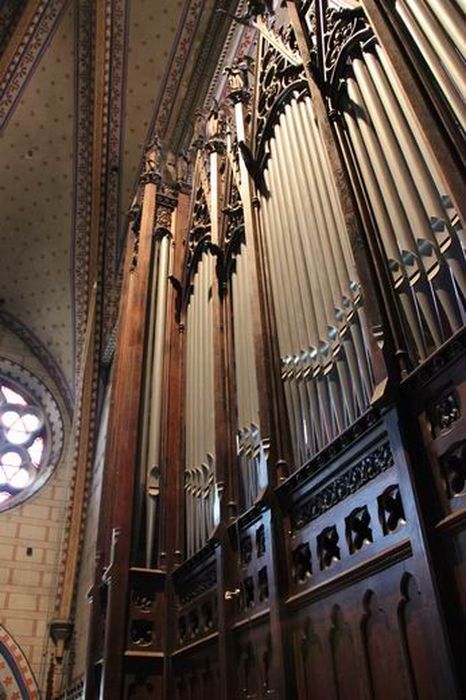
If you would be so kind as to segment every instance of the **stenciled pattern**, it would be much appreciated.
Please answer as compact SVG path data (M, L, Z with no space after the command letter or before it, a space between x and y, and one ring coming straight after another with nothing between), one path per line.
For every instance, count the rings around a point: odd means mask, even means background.
M6 700L38 700L39 696L39 691L32 672L22 651L5 629L0 625L0 697L4 698L1 693L5 695Z

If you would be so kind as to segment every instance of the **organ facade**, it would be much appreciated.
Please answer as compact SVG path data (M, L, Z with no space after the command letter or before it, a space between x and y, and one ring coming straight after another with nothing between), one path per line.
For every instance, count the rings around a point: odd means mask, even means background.
M109 375L109 414L96 542L86 667L75 697L213 699L460 698L464 690L466 506L465 219L464 160L464 3L460 0L289 0L281 3L249 2L230 20L234 36L211 69L212 82L181 153L173 154L170 141L153 134L129 217L114 354Z

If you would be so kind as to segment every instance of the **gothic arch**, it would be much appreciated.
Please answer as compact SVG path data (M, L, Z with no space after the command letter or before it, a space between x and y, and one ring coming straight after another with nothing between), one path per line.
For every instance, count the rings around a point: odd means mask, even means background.
M1 624L0 627L0 689L5 695L5 700L38 700L40 696L37 683L27 660L22 651L13 638Z

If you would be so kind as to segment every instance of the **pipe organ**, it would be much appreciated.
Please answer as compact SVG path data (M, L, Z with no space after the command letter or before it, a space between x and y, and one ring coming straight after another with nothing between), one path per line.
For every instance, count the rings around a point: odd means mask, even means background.
M307 95L300 103L294 97L285 108L270 140L265 178L268 194L262 198L261 207L272 281L283 377L294 450L294 464L299 467L330 442L364 412L371 399L373 387L368 349L364 341L365 329L362 299L341 211L335 196L335 185L330 173L323 143L317 129L310 99Z
M417 364L464 324L465 277L464 262L464 238L462 225L445 189L441 176L428 154L428 147L421 135L404 93L382 48L375 43L354 46L354 56L347 66L347 76L339 96L343 120L342 139L346 138L372 209L403 314L412 363Z
M193 292L187 309L186 388L186 456L185 469L187 552L192 554L204 545L213 529L214 521L214 506L216 489L215 474L215 444L213 352L212 281L214 264L211 254L207 254L199 262L198 269L193 280Z
M464 38L464 3L460 0L427 0L420 2L413 0L398 0L395 4L396 10L427 66L445 102L447 108L451 110L458 125L464 131L466 127L466 112L464 102L465 79L464 70L464 59L466 55L466 48Z
M230 34L238 38L220 53L208 98L193 107L190 149L173 167L168 137L156 136L146 160L128 235L116 355L112 371L112 394L91 616L93 621L86 681L86 698L298 698L460 698L465 687L462 653L466 543L465 429L466 389L464 182L464 54L462 0L289 0L240 3Z

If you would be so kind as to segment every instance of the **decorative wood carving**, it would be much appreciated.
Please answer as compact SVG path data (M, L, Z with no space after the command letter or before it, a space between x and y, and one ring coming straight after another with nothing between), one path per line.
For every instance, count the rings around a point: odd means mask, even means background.
M363 506L362 508L357 508L345 519L346 527L346 534L350 555L361 550L365 543L371 543L373 540L372 528L370 526L371 521L369 512L367 506Z
M302 61L296 53L297 47L293 31L290 26L276 33L273 29L269 30L269 40L262 38L256 101L256 122L254 138L254 156L257 170L262 171L265 167L267 160L266 144L272 135L274 127L278 120L281 113L293 94L297 93L301 99L308 93Z
M387 488L382 495L378 497L378 501L379 517L381 522L384 535L386 535L396 531L399 526L406 523L403 505L400 491L398 485L394 485Z
M316 494L293 507L291 515L294 527L301 528L307 523L315 519L337 504L347 498L386 470L393 466L393 457L389 443L384 443L356 464L348 469L344 474L333 481Z
M466 441L462 441L451 448L446 454L442 456L440 462L445 481L447 497L451 499L466 494Z
M340 556L339 535L336 526L329 526L322 531L317 537L317 544L320 566L321 570L327 569L335 562L340 560Z
M441 433L449 429L454 423L460 419L461 415L461 408L457 391L453 388L443 391L442 395L435 399L431 404L429 411L431 422L432 437L436 437Z

